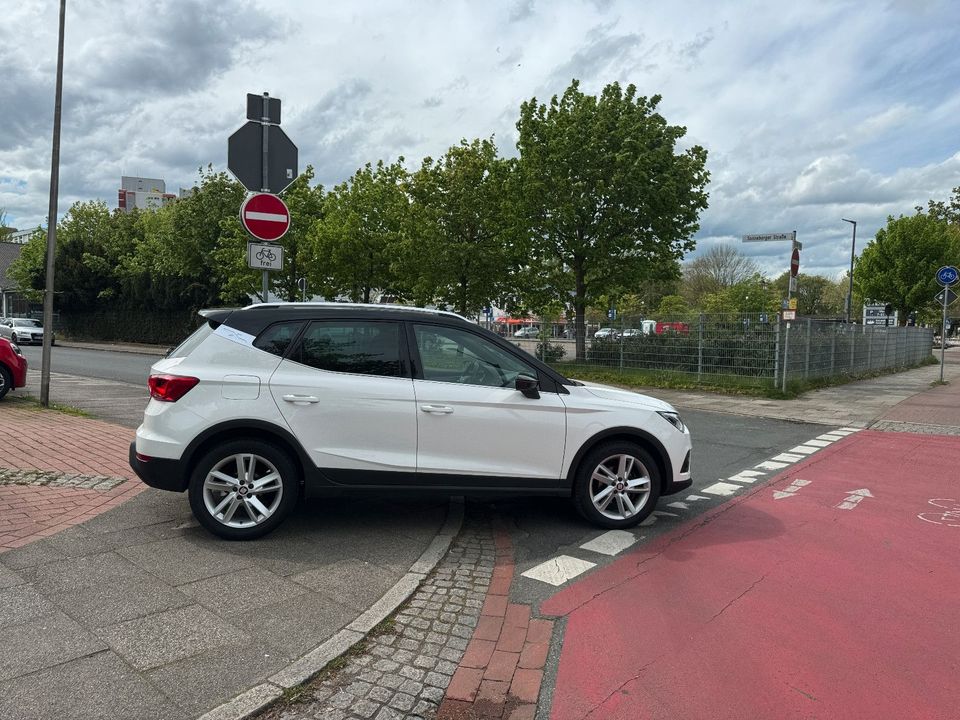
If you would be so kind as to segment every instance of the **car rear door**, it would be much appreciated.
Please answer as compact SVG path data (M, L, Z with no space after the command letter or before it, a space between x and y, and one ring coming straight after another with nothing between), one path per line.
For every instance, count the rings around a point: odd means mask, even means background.
M417 415L413 385L409 371L401 323L388 321L342 320L318 320L310 323L287 358L281 362L270 381L272 395L290 428L317 467L335 483L369 485L413 482L416 467Z
M563 462L566 428L565 406L557 392L541 392L539 398L528 398L514 388L516 376L522 373L537 377L536 368L482 336L466 329L423 323L412 323L408 339L415 349L414 388L418 413L417 483L435 485L557 488Z

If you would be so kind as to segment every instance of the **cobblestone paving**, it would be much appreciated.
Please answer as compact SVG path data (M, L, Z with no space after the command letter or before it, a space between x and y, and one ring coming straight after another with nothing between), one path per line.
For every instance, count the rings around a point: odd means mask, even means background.
M350 655L341 669L310 683L296 701L275 706L260 716L260 720L400 720L406 718L433 718L477 625L493 572L495 552L487 518L472 518L467 520L461 533L437 568L395 616L393 630L369 638L361 652Z
M124 477L97 475L88 475L31 469L27 470L0 468L0 485L40 486L55 487L67 487L98 490L110 490L127 481Z

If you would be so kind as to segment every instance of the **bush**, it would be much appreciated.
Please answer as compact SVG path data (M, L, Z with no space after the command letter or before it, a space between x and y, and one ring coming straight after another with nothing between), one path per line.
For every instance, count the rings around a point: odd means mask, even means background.
M563 345L556 343L551 343L548 341L543 341L538 343L536 351L536 357L549 364L561 361L565 355L565 349Z
M204 321L195 311L97 311L78 313L61 312L56 329L58 336L67 340L97 342L121 342L166 345L177 344L195 330Z

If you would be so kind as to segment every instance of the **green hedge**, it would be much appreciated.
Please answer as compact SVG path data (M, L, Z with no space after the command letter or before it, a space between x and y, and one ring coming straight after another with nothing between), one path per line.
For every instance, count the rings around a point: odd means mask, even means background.
M103 311L84 313L70 313L62 310L56 332L60 338L68 340L94 342L121 342L162 345L176 345L195 330L204 320L194 311L159 311L155 312L137 311L130 312L112 311Z

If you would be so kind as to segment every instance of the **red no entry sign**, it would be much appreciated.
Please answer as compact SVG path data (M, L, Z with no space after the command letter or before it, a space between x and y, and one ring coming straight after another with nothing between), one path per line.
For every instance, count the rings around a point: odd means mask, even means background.
M790 269L792 277L796 277L798 275L800 260L800 253L798 248L794 248L792 253Z
M241 223L252 236L263 241L275 241L282 237L290 227L290 215L289 210L285 204L278 196L267 193L256 193L249 196L242 204L240 210Z

